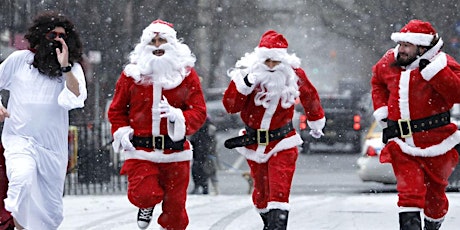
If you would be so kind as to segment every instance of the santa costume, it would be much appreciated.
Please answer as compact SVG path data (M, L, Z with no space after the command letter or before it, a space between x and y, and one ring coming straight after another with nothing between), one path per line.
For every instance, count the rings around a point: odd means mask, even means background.
M420 211L424 211L427 227L432 223L440 224L448 209L448 201L444 190L448 184L448 178L457 164L458 154L454 148L460 141L460 134L455 124L449 122L449 111L455 103L460 103L460 66L452 57L441 51L443 42L430 23L417 20L412 20L398 32L392 34L391 39L396 42L407 42L417 46L428 47L427 51L406 66L395 65L398 53L399 43L394 49L390 49L373 67L373 75L371 80L373 104L375 110L374 116L384 128L384 142L388 142L381 153L380 162L391 162L397 179L398 203L400 210L400 220L401 226L405 224L407 218L420 220Z
M144 29L140 42L135 48L130 57L131 61L125 68L116 84L114 96L107 115L112 125L112 131L114 139L113 146L116 151L121 151L126 160L122 166L121 173L128 175L128 198L130 202L141 209L148 209L152 212L155 205L162 202L162 214L158 217L158 222L164 229L185 229L188 224L188 217L185 207L192 155L191 145L185 136L195 133L206 120L206 107L198 75L193 68L195 59L187 45L181 43L176 37L176 33L171 24L157 19ZM148 43L157 35L168 42L157 47ZM161 57L155 57L151 54L160 51L164 53ZM138 225L143 229L147 228L150 218L144 226ZM163 116L165 107L167 116Z
M229 113L239 113L246 126L245 135L227 140L225 144L227 148L234 148L247 159L254 180L253 203L262 217L266 228L270 229L278 225L286 228L289 209L289 197L292 179L295 169L295 164L298 154L297 145L302 143L301 137L292 126L292 119L294 110L295 100L299 97L306 112L309 127L315 132L315 137L320 137L325 123L325 116L316 90L300 67L300 59L293 54L287 54L288 43L282 34L269 30L263 34L259 44L252 53L248 53L236 63L235 68L229 70L228 74L232 79L224 94L223 103ZM280 63L271 69L264 64L268 60Z

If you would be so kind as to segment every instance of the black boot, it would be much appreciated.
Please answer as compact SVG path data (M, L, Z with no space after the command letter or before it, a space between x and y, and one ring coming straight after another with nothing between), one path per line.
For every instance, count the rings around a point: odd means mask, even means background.
M442 220L438 221L435 221L427 220L425 217L424 222L424 230L439 230L443 221Z
M399 218L400 230L421 230L421 221L420 212L402 212L400 213L399 214Z
M264 226L263 230L268 230L268 212L264 212L266 213L260 213L260 215L263 221L264 225Z
M269 211L267 217L268 226L267 230L286 230L287 227L288 217L289 212L287 210L273 209Z

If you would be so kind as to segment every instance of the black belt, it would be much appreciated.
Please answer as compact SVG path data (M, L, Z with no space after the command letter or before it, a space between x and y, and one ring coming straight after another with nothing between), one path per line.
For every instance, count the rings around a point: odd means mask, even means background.
M131 141L134 147L142 147L152 149L157 149L162 150L166 149L173 150L184 150L185 136L182 140L175 142L168 136L160 135L152 137L152 136L148 137L144 137L134 136L133 137Z
M247 126L246 127L246 134L241 136L231 138L225 141L224 146L227 148L232 149L236 147L240 147L249 145L254 144L264 145L268 145L270 141L281 139L283 138L290 132L294 129L291 121L284 126L280 128L275 130L259 129L253 129Z
M415 120L404 119L400 119L397 121L387 120L388 127L383 130L383 135L382 139L385 144L387 143L389 139L396 137L407 138L412 136L412 133L424 131L440 127L445 125L450 124L450 113L449 111L431 116L426 118Z

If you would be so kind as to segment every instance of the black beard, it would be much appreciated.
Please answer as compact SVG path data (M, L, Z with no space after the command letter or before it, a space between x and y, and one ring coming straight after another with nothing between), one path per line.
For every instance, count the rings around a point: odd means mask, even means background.
M40 44L40 45L37 49L34 57L33 66L37 68L39 72L51 78L59 78L62 74L60 64L57 59L56 48L62 49L62 43L55 41L50 41L46 40Z
M399 54L398 54L394 63L393 62L393 66L395 66L404 67L409 65L417 59L417 57L413 57L408 59L409 60L405 60L401 59Z

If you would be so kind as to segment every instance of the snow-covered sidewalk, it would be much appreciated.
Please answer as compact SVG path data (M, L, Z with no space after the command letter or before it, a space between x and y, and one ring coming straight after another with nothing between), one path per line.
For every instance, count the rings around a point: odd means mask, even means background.
M289 215L288 230L306 230L310 229L319 230L380 230L398 229L398 210L396 206L397 194L393 193L381 193L377 194L336 194L314 195L297 195L291 196L291 211ZM137 208L130 204L125 195L118 195L104 196L64 196L64 221L59 230L89 230L93 229L116 230L122 230L137 229L136 220ZM190 223L187 230L262 230L262 221L254 209L249 195L222 195L216 196L188 195L187 207ZM448 193L450 204L450 210L441 229L446 230L452 230L459 229L460 223L460 193ZM149 229L159 229L156 219L160 212L161 206L155 208L154 217Z

